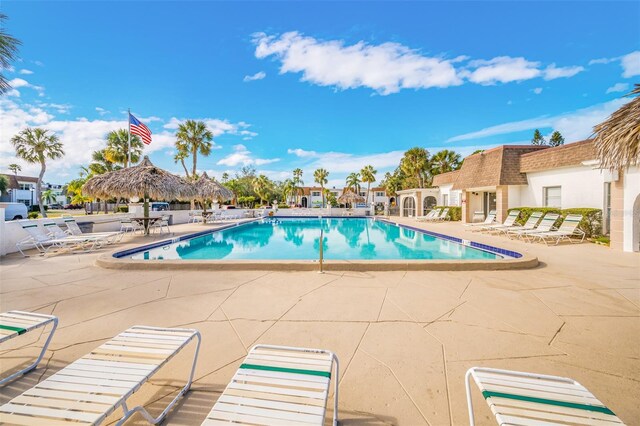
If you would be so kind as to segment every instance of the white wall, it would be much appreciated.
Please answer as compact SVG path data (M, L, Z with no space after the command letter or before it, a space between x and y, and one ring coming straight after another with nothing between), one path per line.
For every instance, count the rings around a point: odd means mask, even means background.
M634 204L636 199L640 193L640 167L632 167L625 173L624 180L624 209L623 232L623 251L638 251L637 240L634 243L634 232L639 233L638 229L633 230L634 221L639 221L639 218L634 218L633 215ZM640 227L640 223L636 223L636 226ZM639 238L636 234L635 239Z
M604 202L604 182L609 178L608 173L588 166L579 166L566 168L527 173L528 185L520 186L519 200L515 196L513 201L509 193L509 207L537 207L544 206L543 187L561 186L561 209L581 207L595 208L602 209Z
M437 197L438 201L438 205L444 205L444 195L448 195L448 206L461 206L462 194L462 190L453 190L453 184L447 184L439 186L439 193Z

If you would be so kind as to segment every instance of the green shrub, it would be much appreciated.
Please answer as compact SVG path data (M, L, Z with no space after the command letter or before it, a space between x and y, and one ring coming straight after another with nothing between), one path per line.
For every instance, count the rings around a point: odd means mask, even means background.
M120 213L128 213L129 211L129 207L126 205L120 205L122 206L118 206L117 212Z
M461 207L455 206L436 206L432 209L440 209L447 208L449 209L448 214L449 220L452 221L460 221L462 216L462 211Z
M37 212L29 212L28 214L28 218L31 219L37 219L39 217L39 213Z
M586 237L590 237L599 236L602 231L602 210L591 208L576 208L564 209L549 207L518 207L509 209L509 212L513 210L521 210L517 222L518 224L523 225L528 219L532 212L536 211L544 214L549 213L557 213L561 215L556 222L555 226L561 226L560 225L565 217L570 214L578 214L583 216L583 218L579 225L579 229L585 232Z
M40 209L39 205L35 204L37 205L31 205L29 208L29 212L39 212L40 210ZM48 206L45 205L44 208L45 211L48 211Z
M289 205L284 203L280 203L279 205L278 203L278 208L281 209L287 209L291 207Z

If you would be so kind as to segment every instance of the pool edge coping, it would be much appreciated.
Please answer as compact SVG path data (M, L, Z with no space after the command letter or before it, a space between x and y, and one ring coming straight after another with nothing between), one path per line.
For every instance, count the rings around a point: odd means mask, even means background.
M425 260L421 259L411 260L324 260L322 270L331 271L452 271L531 269L540 265L537 257L443 234L438 233L392 221L385 218L372 218L374 220L386 222L400 227L472 247L479 250L510 257L496 260L449 260L437 259ZM267 218L256 218L256 219L239 222L213 230L209 230L187 234L174 238L123 250L117 249L101 255L95 262L97 266L108 269L165 270L229 270L236 271L247 270L310 271L319 270L319 262L315 260L191 260L133 260L125 257L135 252L139 252L142 247L149 249L220 231Z

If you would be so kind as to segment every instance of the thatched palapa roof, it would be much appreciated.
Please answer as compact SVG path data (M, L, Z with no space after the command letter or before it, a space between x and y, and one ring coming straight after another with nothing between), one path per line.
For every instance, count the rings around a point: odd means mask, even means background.
M210 200L225 201L233 199L234 195L232 191L226 188L214 180L213 180L204 172L197 181L192 184L195 193L194 198L200 200Z
M626 96L635 96L635 98L618 109L605 121L594 127L594 141L601 167L613 170L640 164L640 84L635 84L635 88Z
M110 172L93 177L84 184L82 189L83 195L99 198L123 197L127 198L138 197L142 198L146 196L158 200L171 200L175 199L188 200L193 199L195 194L193 186L183 178L153 165L146 155L139 164L135 166Z
M365 197L362 196L357 194L350 190L349 190L344 193L344 194L339 197L338 196L338 201L343 204L345 204L350 203L348 204L357 203L361 203L365 201Z

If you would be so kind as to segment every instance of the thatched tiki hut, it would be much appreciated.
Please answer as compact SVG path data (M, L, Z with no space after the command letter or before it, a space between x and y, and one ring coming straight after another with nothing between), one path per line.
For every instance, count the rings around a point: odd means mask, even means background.
M636 97L616 111L604 122L594 127L595 145L601 167L612 170L629 168L630 166L640 164L640 84L636 84L635 88L627 95Z
M164 200L172 200L176 199L189 200L193 198L194 189L187 181L180 177L153 165L146 155L139 165L106 173L91 178L82 186L82 193L86 196L105 198L118 197L129 198L138 197L144 199L144 217L149 218L149 198Z
M338 201L342 204L348 204L352 206L352 208L354 203L361 203L365 201L365 198L362 196L353 192L352 190L349 190L345 192L338 198Z
M204 213L206 213L206 208L207 202L216 201L220 202L233 199L234 195L232 191L223 186L216 181L208 177L205 171L197 181L193 182L192 185L194 193L193 198L201 202L203 206Z

